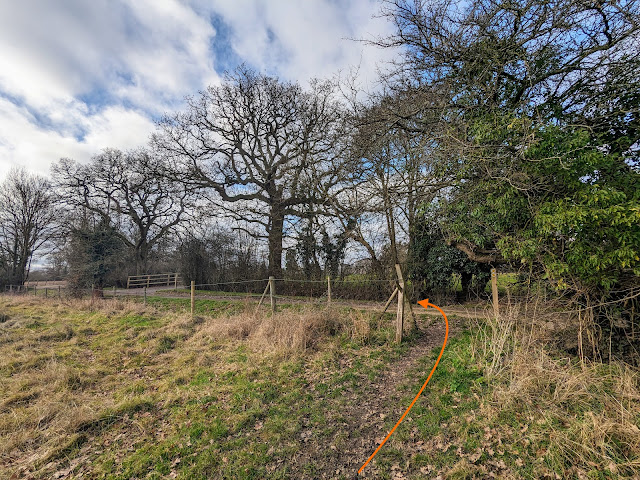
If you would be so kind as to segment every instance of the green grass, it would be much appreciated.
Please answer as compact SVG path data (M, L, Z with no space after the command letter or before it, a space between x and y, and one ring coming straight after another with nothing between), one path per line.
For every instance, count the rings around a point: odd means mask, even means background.
M482 356L478 354L480 332L476 330L460 335L449 342L442 359L424 394L398 429L392 442L393 448L381 453L381 462L397 463L398 452L409 448L418 440L426 443L428 454L418 454L409 459L409 470L419 477L418 473L442 474L444 478L484 478L490 473L507 478L605 478L610 479L627 478L636 468L628 465L640 465L640 435L640 407L632 400L640 391L639 377L614 367L602 365L589 366L586 370L576 362L566 362L563 357L551 360L558 367L558 371L542 371L537 374L550 378L560 375L577 379L575 385L565 386L571 396L571 401L555 400L551 392L547 393L535 376L527 378L524 383L532 382L536 389L510 401L503 401L500 392L510 389L511 382L523 382L518 378L501 377L488 380L484 375ZM411 370L400 390L406 393L401 402L408 405L436 359L440 349L434 349L431 355L421 359L417 367ZM621 422L612 407L620 402L636 414L635 420ZM600 438L590 432L601 428L609 429L608 433ZM524 359L535 369L535 356ZM396 419L389 419L386 426L390 429Z
M70 471L70 478L127 479L132 478L299 479L327 475L326 454L314 446L334 443L338 453L360 437L367 426L345 416L349 406L376 395L388 365L404 357L416 344L418 337L409 334L402 345L393 344L392 313L379 320L367 313L370 331L362 338L343 330L323 338L316 348L293 353L222 332L222 326L243 318L233 316L244 308L242 302L199 300L196 319L185 313L184 300L153 296L142 302L74 303L0 297L0 311L5 315L0 340L0 452L5 460L0 467L0 477L53 478L57 472ZM572 360L540 353L519 362L516 347L496 353L516 368L528 368L517 385L518 375L487 376L487 355L482 352L482 330L474 329L452 336L440 364L420 400L368 468L376 478L392 478L398 470L408 479L437 478L486 478L491 475L506 478L628 478L631 463L640 461L631 434L640 427L640 408L628 399L638 392L637 379L614 365L584 367ZM394 404L407 407L427 376L439 351L438 347L424 355L408 370L392 399ZM566 447L573 442L601 446L605 454ZM630 417L616 425L616 401L624 406ZM607 425L614 422L603 437L590 436L589 429ZM295 304L281 313L294 319L301 306ZM388 414L381 422L389 430L398 419ZM310 453L302 462L293 461L301 448ZM537 358L543 360L542 374L535 375ZM342 316L354 313L341 308Z
M72 465L90 472L90 477L115 479L136 478L244 478L266 479L295 478L296 471L314 472L314 465L289 465L300 446L299 431L310 427L318 437L334 434L336 427L329 425L324 412L337 410L346 401L344 394L358 395L364 379L379 379L385 363L403 354L409 346L395 346L389 341L395 335L389 324L376 329L372 344L362 344L344 333L327 339L320 350L303 355L262 352L239 340L199 338L197 334L214 317L231 315L243 309L242 304L207 300L197 301L197 313L205 317L192 321L188 315L174 317L174 312L184 310L180 299L149 297L146 307L136 300L103 307L86 301L78 308L63 302L19 298L3 300L1 308L14 323L0 347L3 396L14 400L0 405L0 432L12 427L9 437L1 437L0 448L7 448L19 431L39 431L36 437L28 435L13 454L18 456L10 464L23 467L34 478L51 478L57 469L63 470ZM45 409L52 410L48 426L38 426L38 414ZM17 471L0 466L0 476L10 475ZM318 384L317 390L309 391L310 377Z

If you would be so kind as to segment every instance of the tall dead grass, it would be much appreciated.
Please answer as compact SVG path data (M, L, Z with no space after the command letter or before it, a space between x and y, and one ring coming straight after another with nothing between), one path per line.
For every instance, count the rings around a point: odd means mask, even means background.
M608 470L613 474L632 475L640 469L640 376L638 371L629 365L616 362L606 363L585 361L558 348L566 343L567 335L577 335L578 330L571 317L537 306L510 305L498 318L487 317L480 326L474 342L474 356L484 368L485 377L493 384L493 405L489 412L496 417L508 411L518 417L527 419L526 431L540 443L547 443L544 455L548 463L568 476L580 475L593 469L594 465L603 471Z
M251 310L234 315L208 319L196 333L193 338L194 341L210 341L226 338L246 341L257 350L283 353L287 354L300 353L317 349L327 338L345 334L355 341L366 342L370 333L370 316L361 312L353 312L346 314L336 309L326 308L304 308L300 310L286 310L278 312L274 315L264 315L258 316Z

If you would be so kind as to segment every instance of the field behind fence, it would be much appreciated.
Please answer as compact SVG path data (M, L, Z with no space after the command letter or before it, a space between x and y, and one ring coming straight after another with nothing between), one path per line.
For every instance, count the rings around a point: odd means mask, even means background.
M10 285L5 287L4 292L10 294L62 299L88 297L92 299L103 298L127 298L188 311L193 315L207 310L203 303L226 301L240 301L257 304L256 313L264 305L269 307L273 315L280 304L338 305L385 312L395 304L396 314L396 341L401 342L406 321L409 313L413 324L417 325L413 304L422 298L415 298L414 286L403 279L401 268L396 265L396 279L373 279L365 277L309 280L268 277L264 279L244 280L210 283L198 283L191 281L188 288L179 287L179 275L175 273L144 275L129 277L126 288L108 287L83 289L71 288L60 281L56 285L28 284L20 286ZM499 315L497 275L493 269L491 275L491 295L489 304L493 306L494 317Z

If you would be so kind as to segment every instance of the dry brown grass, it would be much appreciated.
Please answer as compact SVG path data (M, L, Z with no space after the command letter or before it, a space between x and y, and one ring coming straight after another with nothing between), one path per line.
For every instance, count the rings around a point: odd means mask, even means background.
M475 355L479 363L485 367L485 375L494 385L492 406L484 413L493 419L508 411L519 418L523 415L527 421L523 429L533 442L547 444L544 457L556 470L563 470L567 476L583 475L582 467L596 465L616 475L628 475L640 469L640 375L637 370L625 364L613 362L609 364L581 361L556 349L560 330L565 338L571 330L577 336L571 316L564 315L559 321L555 312L541 309L534 310L515 305L505 309L499 318L485 318L475 342Z
M369 315L357 313L348 315L332 309L282 310L275 315L255 316L253 305L248 305L243 313L212 318L158 310L154 307L125 299L95 301L72 299L12 298L0 297L0 311L4 316L0 326L0 478L5 473L50 478L68 453L93 443L93 438L115 423L141 423L142 419L133 416L140 411L160 411L184 393L178 391L176 385L183 384L200 368L213 366L221 371L233 366L222 360L221 350L233 351L241 343L259 354L288 356L318 350L327 337L343 333L364 341L368 335Z
M287 310L278 312L274 315L258 317L250 308L242 313L208 320L194 337L194 341L211 341L226 338L245 341L258 351L287 354L300 353L316 349L328 337L344 333L363 340L368 334L370 316L360 313L344 314L335 309L319 308L304 308L300 310Z
M108 342L103 345L91 346L91 339L99 327L85 320L85 314L97 314L105 318L118 314L150 314L151 310L123 300L99 302L68 300L0 297L0 311L4 312L5 320L0 325L0 467L28 467L36 470L84 442L88 433L140 406L140 398L133 405L129 400L119 401L107 393L120 382L115 377L118 369L99 358L106 353L115 355L117 344Z

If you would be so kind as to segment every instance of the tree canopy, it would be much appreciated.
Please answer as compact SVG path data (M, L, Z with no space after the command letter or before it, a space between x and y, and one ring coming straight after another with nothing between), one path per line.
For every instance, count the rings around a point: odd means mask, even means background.
M228 74L221 85L211 87L189 100L186 111L165 117L159 124L159 133L153 138L156 145L173 157L176 175L181 181L214 191L213 202L229 216L247 225L246 229L253 234L268 239L269 253L269 273L281 277L282 243L287 217L302 215L301 208L310 206L317 208L326 202L327 195L344 180L345 170L344 144L346 128L342 105L335 99L334 86L328 82L313 81L308 91L295 83L285 82L240 66L233 74Z

